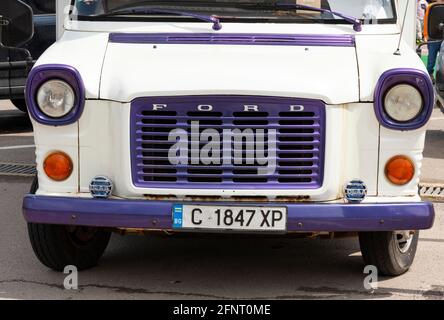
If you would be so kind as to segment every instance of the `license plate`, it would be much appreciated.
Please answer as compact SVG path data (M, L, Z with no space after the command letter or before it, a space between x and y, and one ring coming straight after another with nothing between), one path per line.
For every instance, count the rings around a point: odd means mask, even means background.
M283 207L248 207L226 206L210 206L188 205L173 205L173 228L178 229L222 230L245 231L276 232L282 232L286 231L287 217L287 208Z

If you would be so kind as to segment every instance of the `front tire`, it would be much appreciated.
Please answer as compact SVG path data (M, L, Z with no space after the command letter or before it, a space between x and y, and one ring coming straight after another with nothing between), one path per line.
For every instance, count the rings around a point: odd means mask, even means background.
M359 233L359 239L362 255L366 265L372 265L376 266L380 274L388 276L398 276L408 271L413 263L415 257L419 236L419 231L398 231L394 232L367 232Z
M56 271L63 271L66 266L71 265L75 266L79 270L83 270L88 269L97 265L109 242L111 233L100 228L41 224L28 223L28 232L31 244L35 254L42 264ZM35 177L31 187L30 193L35 194L38 189L38 179Z
M79 270L83 270L91 268L97 265L109 242L110 237L110 233L99 228L72 226L38 224L28 223L28 231L32 247L37 257L42 264L56 271L63 271L66 266L71 265L75 266Z

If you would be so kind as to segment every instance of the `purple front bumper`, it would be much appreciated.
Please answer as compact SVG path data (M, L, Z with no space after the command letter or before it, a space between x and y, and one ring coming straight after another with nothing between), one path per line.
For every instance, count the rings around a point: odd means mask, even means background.
M312 232L322 231L329 232L354 231L380 231L429 229L433 226L435 213L432 204L427 202L412 203L357 204L322 204L248 203L242 203L241 206L256 206L279 207L286 206L288 210L288 231ZM49 224L90 226L105 227L136 228L166 230L171 230L173 226L172 211L173 205L179 203L168 201L131 200L107 200L26 195L23 202L23 213L27 222ZM239 203L194 203L209 205L220 204L225 206L230 205L239 205Z

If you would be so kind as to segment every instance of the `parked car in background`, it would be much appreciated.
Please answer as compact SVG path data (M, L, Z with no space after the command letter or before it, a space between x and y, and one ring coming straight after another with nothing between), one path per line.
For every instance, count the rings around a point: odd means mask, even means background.
M25 84L28 74L34 63L41 55L56 39L56 33L55 0L20 0L32 8L34 19L34 33L31 39L22 45L15 47L0 46L0 99L10 99L15 106L22 111L27 111L24 95Z

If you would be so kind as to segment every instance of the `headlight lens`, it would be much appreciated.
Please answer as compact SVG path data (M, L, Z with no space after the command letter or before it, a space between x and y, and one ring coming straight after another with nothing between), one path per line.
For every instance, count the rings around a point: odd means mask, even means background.
M422 96L420 92L414 87L410 85L405 84L401 84L395 86L388 91L385 97L384 106L385 110L389 117L396 121L401 122L406 122L410 121L414 119L421 113L424 104Z
M57 118L62 117L66 115L74 108L75 102L75 95L74 91L70 85L63 81L57 80L50 80L42 85L39 89L37 93L37 103L39 107L43 113L50 117Z

